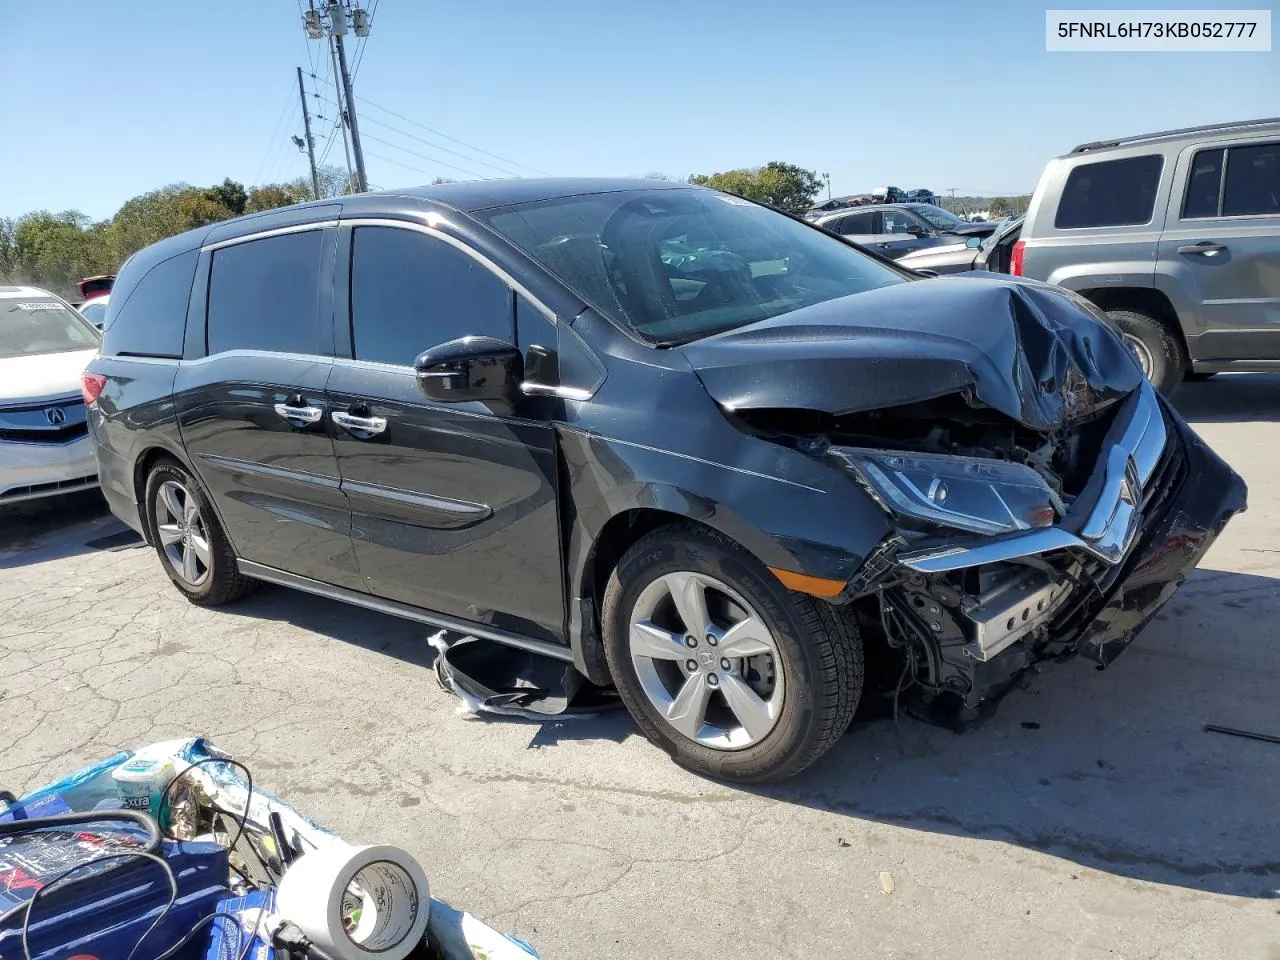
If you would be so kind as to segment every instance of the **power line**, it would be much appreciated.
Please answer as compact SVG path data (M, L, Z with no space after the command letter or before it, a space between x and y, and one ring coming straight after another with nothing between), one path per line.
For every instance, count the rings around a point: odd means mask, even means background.
M266 163L268 158L273 152L273 147L277 146L277 137L280 132L287 111L290 105L295 102L292 95L293 91L290 88L290 95L289 99L281 109L279 114L265 154L264 155L254 176L254 182L258 182L259 177Z
M350 75L353 83L357 75L364 55L365 48L369 42L367 36L362 39L354 59L354 65ZM379 0L372 0L368 13L369 27L371 29L376 12Z
M517 171L505 168L465 154L433 142L409 132L402 130L375 118L366 117L366 122L373 123L381 127L438 150L469 161L482 165L513 177L521 176ZM330 104L336 106L332 100L325 100Z
M408 154L468 175L481 179L492 179L472 170L454 165L426 154L411 150L393 142L370 134L366 134L367 138L386 145Z
M370 152L368 155L384 162L434 178L437 175L417 167Z
M282 134L273 153L273 158L269 163L264 174L267 178L267 182L274 182L282 165L286 167L290 155L289 150L295 146L289 137ZM300 118L300 103L295 99L285 125L286 130L293 128Z
M397 113L362 96L356 95L357 99L402 121L425 130L437 136L463 146L473 151L544 176L552 176L547 172L510 159L475 146Z

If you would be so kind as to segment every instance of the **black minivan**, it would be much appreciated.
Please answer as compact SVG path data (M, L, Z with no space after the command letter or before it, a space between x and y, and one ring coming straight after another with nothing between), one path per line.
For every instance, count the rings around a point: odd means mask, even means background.
M891 663L895 694L962 720L998 696L1033 662L1077 652L1108 663L1165 602L1245 499L1244 484L1153 391L1103 317L1072 293L1042 284L985 276L921 279L805 222L732 195L672 182L520 180L453 184L306 204L204 227L140 251L119 272L106 318L104 347L83 378L103 490L114 512L148 539L173 583L196 604L225 604L265 580L566 660L597 684L614 684L644 733L690 769L743 783L781 780L812 764L845 730L861 697L867 659Z

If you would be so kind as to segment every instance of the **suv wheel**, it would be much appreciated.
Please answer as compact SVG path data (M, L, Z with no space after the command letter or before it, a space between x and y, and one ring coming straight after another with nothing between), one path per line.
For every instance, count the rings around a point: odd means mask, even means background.
M155 467L148 477L145 497L146 515L151 526L152 539L167 574L180 591L193 603L210 607L243 597L255 583L238 572L234 551L222 530L206 496L192 476L176 463L165 462Z
M1183 378L1187 365L1187 356L1179 338L1157 317L1139 310L1106 310L1108 317L1112 320L1146 376L1165 397L1171 395Z
M602 611L606 657L620 695L643 732L683 766L699 774L752 784L776 782L797 774L824 754L848 727L862 691L863 650L852 621L838 616L829 605L789 591L754 558L734 542L703 528L682 525L651 532L626 552L607 584Z

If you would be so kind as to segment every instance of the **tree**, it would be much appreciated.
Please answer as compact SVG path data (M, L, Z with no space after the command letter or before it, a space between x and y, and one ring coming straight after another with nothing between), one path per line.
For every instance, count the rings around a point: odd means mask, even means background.
M204 193L206 198L227 208L234 216L240 216L246 212L247 195L244 185L227 177L221 184L208 188Z
M1009 215L1013 210L1013 205L1009 198L1005 197L996 197L991 199L988 205L988 209L989 215L993 218L1003 217Z
M248 195L245 207L245 213L253 213L309 201L312 197L311 185L303 179L286 184L266 184L252 189Z
M75 281L101 268L109 259L103 255L100 226L91 228L87 217L77 211L67 211L56 215L45 211L36 211L6 223L0 230L0 280L30 283L68 296L72 295Z
M809 208L820 191L822 183L817 173L791 164L774 161L761 167L736 169L721 173L691 176L688 182L739 195L799 215Z
M234 215L233 210L208 195L213 191L201 190L186 184L175 184L136 197L126 202L112 219L110 229L110 246L117 265L137 250L173 235L230 218Z

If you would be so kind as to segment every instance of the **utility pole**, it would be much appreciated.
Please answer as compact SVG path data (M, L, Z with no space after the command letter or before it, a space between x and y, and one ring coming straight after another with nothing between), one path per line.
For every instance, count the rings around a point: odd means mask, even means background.
M300 66L296 69L303 116L305 137L310 166L310 170L313 189L313 199L320 200L320 191L314 151L314 141L311 131L310 119L303 82L302 72Z
M338 117L338 121L341 131L344 147L345 165L346 163L348 189L355 185L355 181L348 130L347 113L344 104L343 88L341 82L335 46L332 37L328 37L328 43L332 64L332 75L334 80Z
M353 152L355 163L354 185L357 192L367 191L368 186L363 153L360 141L353 92L342 38L348 31L348 18L357 37L367 37L370 25L368 11L357 6L349 9L348 0L328 0L320 11L316 9L313 0L309 0L309 7L303 16L305 30L309 39L328 38L334 66L335 90L347 158L348 172L350 177ZM348 127L351 135L348 141Z
M829 172L824 172L822 176L826 183L827 190L828 196L828 200L832 200L831 187L831 180Z
M952 207L952 213L958 216L959 214L955 196L957 188L951 187L949 190L951 195Z

